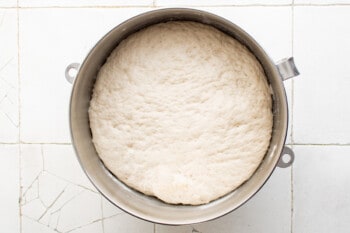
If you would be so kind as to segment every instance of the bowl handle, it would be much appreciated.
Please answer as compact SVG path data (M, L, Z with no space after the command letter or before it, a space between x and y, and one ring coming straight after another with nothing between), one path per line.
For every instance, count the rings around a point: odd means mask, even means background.
M284 147L282 151L281 155L277 164L278 167L282 168L286 168L290 166L291 166L294 161L294 154L293 150L288 147Z
M79 63L72 63L68 65L65 70L65 77L68 82L72 84L74 81L77 73L78 73L80 65Z
M284 81L291 78L299 75L300 74L295 65L293 56L288 58L285 58L279 61L276 66L280 74L282 80Z

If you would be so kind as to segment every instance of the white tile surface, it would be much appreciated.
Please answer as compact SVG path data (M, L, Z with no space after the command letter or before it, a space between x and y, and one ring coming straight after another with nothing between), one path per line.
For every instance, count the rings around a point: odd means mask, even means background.
M86 226L80 227L82 228L78 228L75 230L69 232L71 233L96 233L103 232L103 226L101 221L97 221L99 222L95 222Z
M297 155L294 166L294 227L294 232L313 232L324 233L331 232L344 233L349 232L350 224L349 220L350 216L350 185L350 172L349 168L350 164L350 146L296 146L295 152Z
M0 7L13 7L17 6L17 0L0 0Z
M330 4L334 5L339 4L350 4L350 0L294 0L294 3L297 4Z
M67 183L62 180L58 179L54 176L45 171L39 176L38 181L38 191L39 189L38 195L39 199L45 207L48 207L52 205L57 199L57 198L61 196L65 189L67 185Z
M17 17L16 10L10 10L0 9L0 49L1 53L0 58L0 129L0 142L18 142L18 66L17 30ZM0 1L0 6L5 3ZM10 1L6 2L10 4Z
M19 195L19 149L18 145L0 145L0 185L1 189L0 194L0 220L1 232L8 232L19 233L19 207L18 203Z
M283 169L277 168L264 187L249 201L237 210L225 216L213 221L194 225L192 226L170 226L156 225L156 233L178 233L176 232L189 233L199 232L204 233L224 233L231 232L248 233L253 232L286 233L291 231L290 219L291 213L291 168Z
M223 17L233 22L250 34L265 50L271 57L276 62L281 59L292 55L292 13L290 7L267 7L258 6L254 7L209 7L197 8L208 11Z
M20 10L20 39L21 63L21 140L25 142L32 142L36 143L49 142L70 142L68 119L68 110L70 93L72 86L64 79L64 71L67 65L73 62L81 62L91 47L105 34L112 28L126 19L139 13L148 10L147 8L138 8L131 11L127 8L107 9L102 8L92 9L62 9L50 8L44 9Z
M80 186L95 192L97 192L96 190L83 172L83 171L74 152L72 145L49 145L27 144L22 144L21 147L22 171L23 174L21 179L22 185L22 189L26 191L30 185L34 184L39 178L41 173L47 172L46 176L55 177L65 182Z
M83 7L90 6L88 7L96 6L94 7L103 6L150 6L153 4L153 0L127 0L129 1L123 0L73 0L75 1L67 0L48 0L44 1L38 0L19 0L19 6L24 7L53 7L57 6L62 7L68 7L66 6L73 7L71 6L78 7Z
M41 224L36 221L29 218L25 216L23 216L21 221L22 223L22 233L35 233L33 232L40 233L57 233L57 231L49 229L45 225Z
M102 229L102 201L100 195L86 179L85 175L81 169L70 145L21 145L21 173L22 189L21 208L23 217L28 224L23 224L22 230L30 232L31 228L40 227L46 229L44 232L50 232L53 230L60 232L75 231L79 232L78 229L85 229L85 232L93 232L97 229ZM26 230L26 225L30 228ZM99 222L100 226L96 223Z
M105 218L109 218L113 216L118 215L125 212L123 212L123 211L112 204L106 199L103 196L102 199L102 209L103 217Z
M43 170L43 160L42 149L41 145L22 145L20 146L21 158L21 184L22 192L23 194L27 192L27 189L31 189L33 186L35 190L36 189L38 177Z
M113 217L109 218L103 220L104 232L105 233L112 233L121 232L126 233L130 232L135 233L154 233L154 224L152 223L141 220L128 214L123 213Z
M66 182L81 186L92 191L97 192L96 190L87 177L84 173L80 165L76 156L72 145L59 145L61 146L53 145L43 145L44 169L54 176L56 176L66 181Z
M350 28L348 23L350 20L350 7L295 7L295 27L294 54L301 73L300 77L295 79L294 130L295 143L350 143L350 111L349 104L350 94L349 90L350 84L348 55L350 52L349 40L350 36Z
M100 198L99 194L91 192L85 190L79 195L71 201L69 205L64 205L60 212L59 224L57 228L59 231L64 232L70 231L74 229L77 229L83 226L89 225L101 220L102 213L101 212L101 205Z
M214 1L210 0L190 0L192 1L184 0L156 0L156 5L159 6L195 6L193 5L200 6L207 6L214 5L212 6L219 5L267 5L271 4L275 5L286 4L291 4L293 0L218 0Z

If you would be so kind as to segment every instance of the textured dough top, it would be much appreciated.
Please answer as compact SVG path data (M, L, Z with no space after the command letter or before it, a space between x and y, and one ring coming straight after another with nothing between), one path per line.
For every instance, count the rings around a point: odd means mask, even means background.
M249 178L259 165L268 148L271 135L273 117L271 107L272 101L267 81L261 66L252 53L239 42L213 27L199 23L184 21L177 21L153 25L131 35L120 43L112 53L100 70L94 88L89 110L90 124L93 136L93 142L100 157L108 169L120 180L129 186L145 194L155 196L167 203L196 205L210 202L234 190Z

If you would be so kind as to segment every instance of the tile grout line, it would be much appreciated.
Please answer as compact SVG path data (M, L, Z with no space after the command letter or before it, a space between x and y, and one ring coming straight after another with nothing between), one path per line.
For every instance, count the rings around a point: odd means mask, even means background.
M20 141L20 115L21 117L20 110L20 52L19 32L19 7L18 9L19 4L19 0L17 0L17 5L16 9L17 17L17 75L18 81L17 79L18 88L17 86L18 92L18 128L18 141Z
M284 145L289 146L350 146L350 144L348 143L329 143L325 144L321 143L287 143Z
M294 78L292 78L291 81L291 112L290 116L291 135L290 133L291 139L291 144L294 144ZM291 49L292 57L294 57L294 6L292 6L291 9ZM293 4L294 2L294 0L293 0Z
M292 5L290 4L226 4L228 5L222 4L203 5L197 4L189 5L183 4L173 5L163 4L159 4L161 5L157 5L157 7L187 7L192 8L196 7L215 8L223 8L228 7L226 8L233 7L241 8L250 7L289 7ZM350 4L349 5L350 7Z
M18 88L17 86L18 94L17 92L18 98L18 140L20 143L21 133L21 129L20 131L21 125L21 107L20 90L21 92L20 83L20 42L19 38L20 34L19 23L19 0L17 0L16 12L17 14L17 77L18 81L17 79ZM22 191L22 174L21 170L22 168L21 149L21 145L19 142L18 146L19 152L19 156L18 160L19 164L19 171L18 169L19 175L19 198L18 196L19 204L19 232L21 233L23 232L22 225L22 207L20 203L21 203L23 189Z
M44 142L0 142L0 145L59 145L57 146L64 145L74 145L71 143L62 143ZM350 146L350 143L287 143L284 145L293 146L346 146Z
M47 142L0 142L0 145L18 145L16 144L23 145L72 145L72 143L63 143Z
M294 231L294 168L292 163L291 168L291 172L290 176L291 182L290 186L291 188L291 210L290 229L291 233L295 232ZM291 140L293 146L294 145L294 79L292 79L291 82L291 92L292 90L291 97ZM294 55L294 21L295 17L294 12L294 5L295 0L292 0L291 15L292 20L291 25L291 37L292 58ZM291 147L294 151L294 146Z
M320 3L319 4L315 3L309 3L311 4L303 3L296 3L298 4L293 4L293 5L298 7L299 6L319 6L323 7L336 6L350 6L350 3L322 3L324 4ZM294 0L293 1L294 3Z
M101 221L102 229L102 233L105 233L104 218L104 214L103 201L103 197L104 196L100 195L100 201L101 209L101 213L102 217L101 215L102 219Z
M150 5L118 5L114 6L108 5L100 5L92 6L94 5L84 6L17 6L19 7L13 6L0 6L0 9L17 9L17 8L26 10L35 9L91 9L89 8L96 9L112 9L135 8L147 8L176 7L176 5L172 6L166 5L154 5L153 3ZM289 7L293 5L289 4L235 4L229 5L179 5L179 6L196 8L194 7L205 7L207 8L214 7L226 8L231 7L243 7L241 8L248 7ZM343 4L339 3L337 4L294 4L294 7L350 7L350 3L345 3Z
M139 8L154 8L153 4L149 4L151 5L118 5L112 6L114 5L99 5L93 6L95 5L79 6L28 6L8 7L1 7L0 5L0 9L16 9L18 8L22 10L33 9L88 9L92 8L99 9L99 8L104 9L109 8L113 9L117 9Z
M28 145L32 144L37 145L35 144L50 145L72 145L72 143L68 143L54 142L20 142L20 144L23 144Z
M327 144L319 143L295 143L292 145L297 146L350 146L350 143L325 143Z
M23 9L50 9L55 8L59 9L61 8L65 9L86 8L143 8L166 7L175 7L177 6L165 5L157 5L157 0L154 0L152 4L148 5L99 5L93 6L95 5L72 6L16 6L0 6L0 9L18 9L16 8ZM333 3L325 4L327 3L321 4L311 4L299 3L297 4L294 3L290 4L237 4L219 5L221 4L215 5L216 4L210 5L187 5L185 4L180 6L191 7L288 7L292 6L297 7L330 7L334 6L345 7L349 7L350 3L337 3L331 4Z

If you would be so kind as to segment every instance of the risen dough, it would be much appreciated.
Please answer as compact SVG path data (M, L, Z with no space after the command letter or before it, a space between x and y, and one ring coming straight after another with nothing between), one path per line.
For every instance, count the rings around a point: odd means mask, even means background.
M250 178L260 163L266 152L271 137L272 125L271 97L264 73L258 61L247 48L234 39L210 26L192 22L176 22L159 23L131 35L117 46L99 72L97 78L89 108L90 124L93 136L93 142L100 157L108 169L125 184L143 193L154 196L168 203L197 205L207 203L228 193Z

